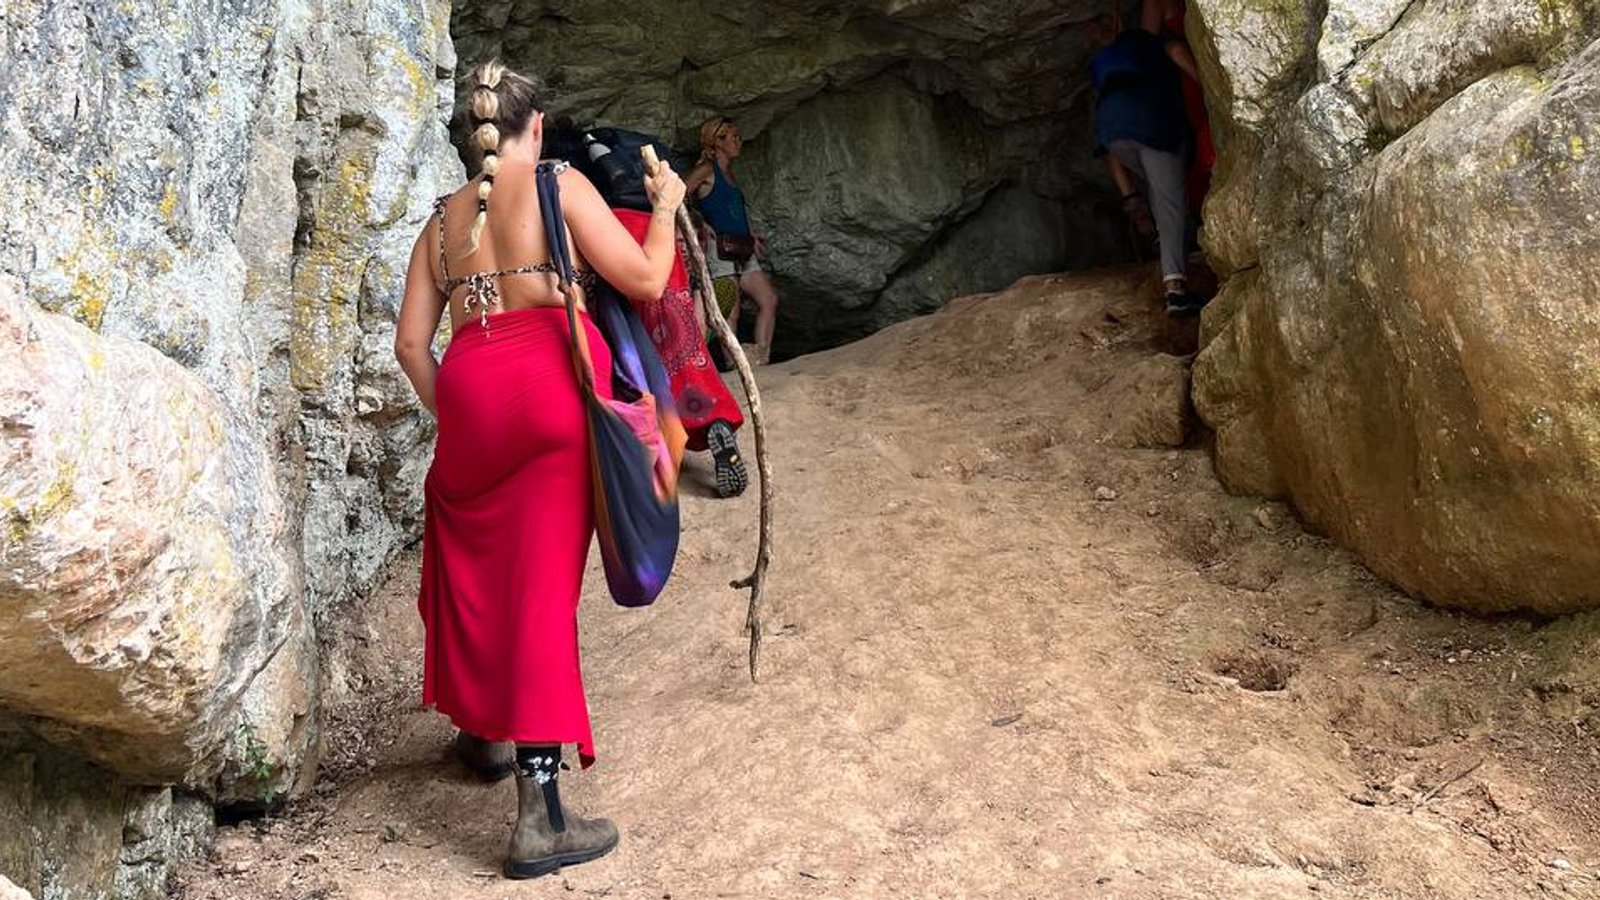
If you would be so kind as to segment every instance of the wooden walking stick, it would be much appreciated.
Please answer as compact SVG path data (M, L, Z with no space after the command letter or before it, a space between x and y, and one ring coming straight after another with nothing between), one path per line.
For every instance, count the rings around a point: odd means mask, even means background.
M758 681L765 581L772 554L772 511L773 489L770 463L767 451L767 435L759 388L750 364L734 332L724 317L716 300L705 256L687 209L680 205L676 215L677 227L688 249L692 266L700 286L698 295L706 320L717 335L725 352L735 363L746 397L755 437L755 450L760 483L760 505L758 550L752 573L734 581L729 585L736 590L749 589L746 626L749 634L749 670L752 681ZM653 147L647 144L641 148L647 172L654 176L660 164Z

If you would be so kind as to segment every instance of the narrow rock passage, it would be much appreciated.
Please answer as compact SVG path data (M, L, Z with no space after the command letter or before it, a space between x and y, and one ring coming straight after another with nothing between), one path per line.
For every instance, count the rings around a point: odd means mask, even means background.
M624 840L612 857L528 885L501 881L497 871L514 803L512 786L471 783L445 756L449 724L415 707L420 655L415 556L400 560L390 586L355 615L339 639L327 773L316 794L279 816L226 829L216 858L185 873L180 892L190 898L611 896L629 898L784 897L1473 898L1600 895L1600 770L1594 736L1564 717L1538 686L1560 678L1560 624L1471 620L1427 609L1385 588L1343 553L1299 529L1285 507L1223 494L1203 448L1147 449L1180 433L1183 364L1194 339L1156 309L1141 271L1028 279L1004 294L968 299L849 347L766 370L764 384L782 485L762 685L744 675L743 597L725 587L750 561L755 497L716 502L703 488L687 499L681 570L667 596L647 612L613 608L595 572L583 616L585 659L600 765L565 781L571 803L618 819Z

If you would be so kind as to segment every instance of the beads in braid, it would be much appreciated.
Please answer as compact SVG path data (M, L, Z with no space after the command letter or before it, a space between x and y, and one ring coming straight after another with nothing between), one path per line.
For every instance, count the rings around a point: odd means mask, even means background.
M495 181L501 170L501 141L517 139L526 133L534 116L543 109L543 88L537 80L511 70L497 60L475 66L467 76L472 87L467 109L471 129L467 147L481 159L481 180L477 187L477 211L471 227L465 256L477 252L487 220L488 205Z
M501 135L497 122L500 114L500 99L496 90L505 74L505 67L497 62L489 62L478 68L477 83L472 92L471 107L473 119L479 123L474 132L474 137L483 156L482 168L483 174L478 189L477 212L469 233L468 253L476 252L480 244L481 235L487 221L488 202L493 188L494 180L499 171L499 147Z

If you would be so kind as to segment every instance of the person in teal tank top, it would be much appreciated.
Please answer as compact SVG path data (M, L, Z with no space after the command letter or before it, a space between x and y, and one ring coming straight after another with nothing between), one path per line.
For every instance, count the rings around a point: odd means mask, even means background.
M713 162L711 169L712 176L709 190L699 197L700 212L716 233L748 237L752 235L745 204L743 191L726 176L721 165Z
M700 161L685 179L686 190L697 199L701 215L719 237L707 259L713 269L736 276L740 290L755 302L757 309L755 328L756 347L751 360L758 365L769 361L779 299L772 281L762 264L766 256L763 237L753 234L743 191L734 180L730 164L741 154L743 139L737 124L730 118L718 116L706 120L700 128L702 152ZM738 308L736 303L729 324L737 324Z

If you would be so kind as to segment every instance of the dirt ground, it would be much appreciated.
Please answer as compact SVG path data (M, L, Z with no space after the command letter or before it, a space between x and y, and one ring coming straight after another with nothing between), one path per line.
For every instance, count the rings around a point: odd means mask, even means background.
M224 829L214 857L188 868L176 889L183 898L853 898L1403 898L1600 897L1600 680L1582 675L1600 627L1594 620L1477 620L1427 608L1385 587L1343 552L1303 530L1285 506L1226 495L1216 481L1200 434L1178 449L1138 447L1182 432L1182 380L1195 333L1165 320L1140 273L1033 278L1002 294L970 299L852 346L763 370L779 494L763 682L752 685L745 672L744 595L727 588L754 556L755 494L724 502L691 485L678 575L656 607L634 612L612 606L594 572L582 616L585 664L600 763L562 781L570 805L618 820L623 842L612 856L535 882L505 882L497 873L514 810L514 787L473 783L446 757L449 723L416 707L421 653L414 603L417 557L401 558L389 587L352 615L338 641L327 762L314 794L271 816ZM708 463L695 458L690 479L706 483Z

